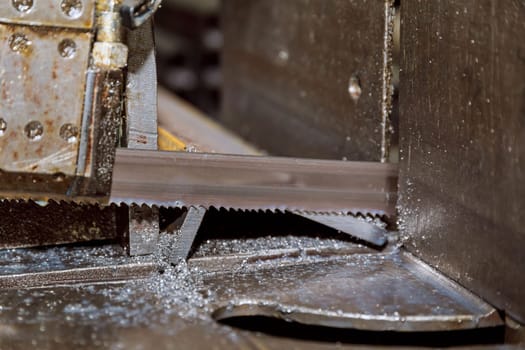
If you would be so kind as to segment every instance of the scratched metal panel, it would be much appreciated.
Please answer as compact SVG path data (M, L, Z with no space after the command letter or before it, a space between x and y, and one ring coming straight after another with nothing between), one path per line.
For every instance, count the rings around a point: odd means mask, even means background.
M354 254L336 260L266 267L260 259L251 266L247 259L243 261L243 267L238 267L235 274L228 271L203 275L204 285L214 290L215 300L212 306L214 317L218 320L243 316L263 316L281 318L287 321L335 327L380 331L438 331L493 327L501 325L501 319L496 310L410 255L402 252L395 252L388 254ZM206 272L206 267L200 270Z
M389 136L388 114L390 103L390 56L392 13L390 1L296 0L226 0L223 4L223 22L225 41L223 58L224 80L222 121L253 143L275 155L321 158L377 161L387 156Z
M402 4L402 65L400 95L401 164L399 205L403 232L412 251L448 275L520 321L525 322L525 306L523 302L525 283L525 227L522 220L525 209L525 39L525 2L516 0L495 1L428 1L404 0Z
M128 61L128 65L126 95L126 113L127 147L135 149L157 149L157 75L152 21L148 21L146 24L134 30L127 32L127 40L130 53Z
M78 28L88 29L93 27L94 21L95 0L2 0L0 3L0 22L6 23L32 25L55 26L59 27Z
M48 29L44 31L26 26L0 25L0 169L7 171L51 174L60 173L74 176L77 162L78 144L78 134L81 124L86 72L92 35L75 31Z
M140 27L127 33L127 40L130 53L128 63L126 94L126 143L128 148L135 149L148 149L157 150L158 146L157 121L157 76L153 27L153 22L150 20ZM158 243L159 225L159 211L132 206L129 210L129 223L127 232L128 240L128 251L130 255L144 255L153 253Z

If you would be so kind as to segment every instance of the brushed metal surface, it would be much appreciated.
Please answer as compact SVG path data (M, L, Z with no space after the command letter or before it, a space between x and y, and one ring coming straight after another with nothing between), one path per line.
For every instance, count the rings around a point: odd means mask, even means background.
M214 206L218 208L302 210L352 212L395 214L395 205L397 194L397 166L393 164L281 158L176 152L157 152L151 151L118 149L116 162L114 168L112 189L110 199L112 203L144 204L162 206Z
M525 322L525 304L523 300L525 285L525 227L523 223L525 208L525 40L525 2L516 0L494 1L426 1L402 0L402 53L400 99L401 160L400 165L400 199L399 204L403 235L410 250L435 267L521 322Z
M127 147L134 149L157 149L157 74L155 58L155 48L153 32L153 22L149 21L142 26L127 32L127 41L129 49L129 54L126 87L126 111Z
M377 161L387 159L388 145L391 135L389 124L391 93L391 33L393 21L393 1L299 0L268 0L262 1L228 0L223 3L224 47L222 60L224 80L221 120L247 140L272 155L360 161Z

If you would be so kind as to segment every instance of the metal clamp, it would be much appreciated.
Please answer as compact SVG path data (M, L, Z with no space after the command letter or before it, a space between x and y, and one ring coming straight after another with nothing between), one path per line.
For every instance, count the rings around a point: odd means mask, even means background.
M123 25L130 29L134 29L140 26L146 22L156 11L159 7L162 0L142 0L138 5L134 6L122 6L120 10Z

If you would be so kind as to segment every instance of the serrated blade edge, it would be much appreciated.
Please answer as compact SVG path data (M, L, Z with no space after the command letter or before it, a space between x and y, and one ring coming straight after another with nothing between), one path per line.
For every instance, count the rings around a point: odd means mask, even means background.
M288 211L309 210L317 212L358 212L376 215L394 215L397 196L397 166L392 164L365 162L348 162L323 160L213 154L118 149L116 158L110 202L118 204L175 207L201 206L207 208L211 207L241 210L274 210Z

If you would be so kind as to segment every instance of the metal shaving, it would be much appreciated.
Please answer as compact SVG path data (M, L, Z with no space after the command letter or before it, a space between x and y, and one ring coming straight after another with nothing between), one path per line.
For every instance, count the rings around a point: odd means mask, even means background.
M237 254L255 252L264 252L269 250L286 249L332 248L335 249L356 247L356 243L330 238L326 238L307 236L295 236L289 235L287 236L271 236L252 238L224 239L210 239L205 241L197 248L192 256L195 258L208 256Z

